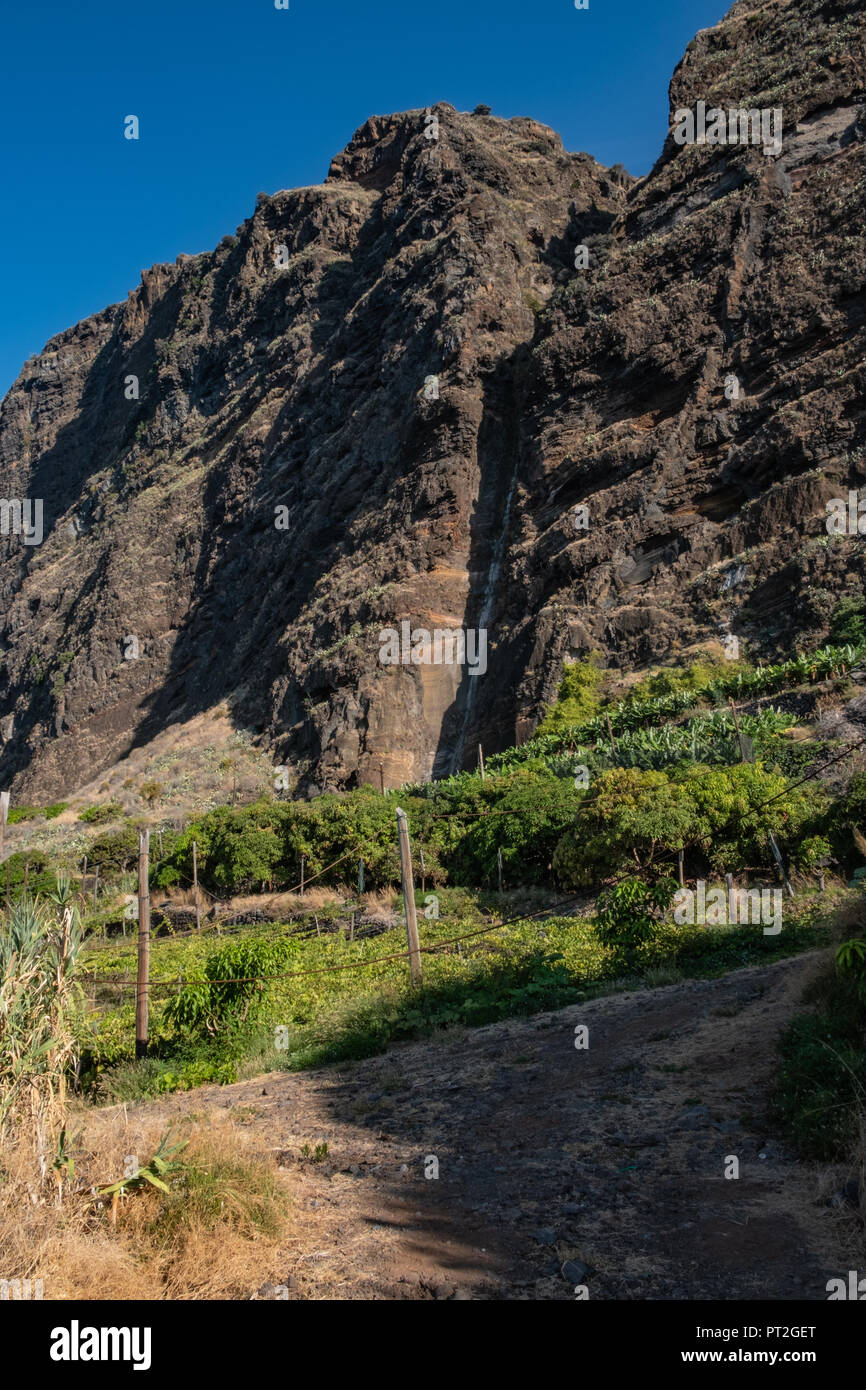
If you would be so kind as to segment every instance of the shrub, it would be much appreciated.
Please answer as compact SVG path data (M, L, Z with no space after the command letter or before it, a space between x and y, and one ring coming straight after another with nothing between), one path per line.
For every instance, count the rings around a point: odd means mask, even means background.
M805 872L810 872L830 859L832 852L830 842L821 836L810 836L802 841L795 851L793 857L798 868Z
M862 1006L851 986L841 982L834 996L820 1012L797 1016L781 1036L776 1109L806 1156L825 1161L845 1159L856 1139L857 1113L866 1092L866 1038Z
M832 644L840 645L849 643L858 647L866 644L866 598L862 596L848 596L841 599L832 613L829 640Z
M636 862L642 869L668 863L673 853L683 848L717 871L736 871L767 857L767 835L771 832L782 845L798 844L801 831L820 815L824 806L814 790L802 787L789 791L784 777L754 764L740 764L730 767L689 766L674 774L634 769L614 769L598 777L573 826L563 834L554 854L554 867L564 887L589 885Z
M187 828L160 867L158 881L167 884L172 873L191 878L193 840L197 841L199 870L203 882L213 889L233 893L274 886L293 886L298 882L300 855L305 855L307 882L316 877L321 885L355 881L358 856L365 859L365 880L370 889L398 882L400 871L395 816L396 803L365 787L344 795L327 794L310 803L259 801L243 808L219 807ZM435 848L431 847L431 868L435 874L438 863ZM412 798L406 798L405 807L414 816Z
M682 692L700 692L724 674L728 679L735 673L749 671L745 662L732 663L722 658L703 657L685 666L662 668L651 672L635 684L629 693L629 698L632 703Z
M863 855L863 851L857 846L857 841L866 827L866 773L858 772L853 775L844 796L838 799L829 810L825 823L825 831L831 841L836 855L850 864Z
M628 878L603 892L598 898L596 925L596 934L604 945L612 949L616 964L627 969L634 968L640 948L649 942L656 932L664 915L670 907L677 887L673 879L665 878L650 886L635 878Z
M487 814L467 821L457 847L449 861L461 876L477 883L495 883L497 879L497 852L501 850L505 882L536 883L545 880L551 867L554 851L581 798L569 778L559 778L546 771L523 768L509 776L496 779L490 787L496 797Z
M57 817L67 808L68 802L58 802L42 808L28 806L10 807L7 818L9 824L24 822L42 816L49 820Z
M538 730L539 734L556 732L591 719L601 707L599 688L604 679L604 673L597 664L597 658L594 654L587 660L570 664L565 669L559 687L556 702L549 709Z
M139 839L138 832L133 824L127 820L121 829L100 836L88 847L88 862L94 868L98 867L103 875L126 873L137 862L139 851Z
M159 1094L190 1090L206 1084L230 1085L237 1081L237 1070L234 1061L216 1062L205 1060L198 1060L185 1063L176 1071L167 1070L157 1075L155 1090Z
M10 855L6 862L9 874L10 892L15 895L23 891L26 879L27 890L31 895L46 894L55 890L56 886L55 874L48 866L48 857L35 849Z
M561 837L554 854L554 869L565 888L586 886L622 869L637 857L641 867L653 860L659 850L669 851L684 845L692 830L692 808L685 788L672 782L663 772L615 769L598 778L572 828Z
M836 965L851 983L861 1001L866 1005L866 937L851 938L839 946L836 956Z
M88 824L101 825L116 819L123 814L123 807L118 803L113 801L103 804L97 804L86 808L78 813L78 820Z
M191 982L168 1001L164 1013L165 1021L182 1032L195 1035L223 1033L254 1021L267 999L263 979L281 973L296 952L295 944L285 940L241 939L225 946L210 955L206 961L203 978Z

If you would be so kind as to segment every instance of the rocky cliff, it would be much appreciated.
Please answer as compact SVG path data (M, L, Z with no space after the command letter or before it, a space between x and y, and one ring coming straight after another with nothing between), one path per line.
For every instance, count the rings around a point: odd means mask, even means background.
M747 656L786 651L823 635L838 595L863 586L862 537L827 535L824 504L864 482L866 106L863 6L810 0L736 4L721 24L696 36L671 82L671 135L647 179L565 152L555 133L531 120L460 114L449 105L368 120L319 186L259 197L255 213L214 251L150 269L127 299L58 336L24 369L0 407L0 498L42 500L43 543L0 535L0 780L33 799L62 795L165 730L223 708L309 789L436 776L529 732L569 658L595 648L621 668L668 660L693 643L733 631ZM782 146L676 142L676 112L702 101L709 107L781 110ZM486 672L449 663L383 664L380 633L416 629L486 630Z

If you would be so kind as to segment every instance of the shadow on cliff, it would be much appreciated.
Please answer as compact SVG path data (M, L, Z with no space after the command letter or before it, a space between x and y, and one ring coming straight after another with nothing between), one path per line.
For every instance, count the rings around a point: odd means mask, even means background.
M38 457L30 472L27 487L28 496L42 501L44 537L55 533L60 519L71 512L67 547L77 544L78 535L87 535L98 522L100 499L90 480L113 464L112 484L119 489L125 484L118 460L146 415L146 399L133 406L124 399L124 380L131 371L146 381L147 361L153 358L156 339L176 319L182 299L177 283L172 285L148 317L147 328L133 355L124 352L117 333L124 306L117 306L114 332L96 355L84 379L79 408L70 421L59 430L52 446ZM11 712L22 695L27 697L26 709L17 712L14 738L0 750L0 780L7 783L30 764L27 742L37 724L54 725L55 734L59 732L59 721L53 711L53 696L46 680L38 678L9 682L8 667L4 665L2 715ZM56 649L65 650L77 629L87 631L90 623L79 619L93 610L104 587L108 551L98 549L95 562L77 586L73 604L66 610ZM17 581L20 588L41 557L40 548L23 547ZM38 624L43 597L37 593L29 598L30 614ZM124 645L118 635L118 660Z
M433 766L433 778L446 776L476 765L479 741L488 753L514 743L516 655L506 619L516 597L508 588L508 545L518 526L515 507L521 460L521 424L518 383L528 350L522 344L483 381L483 410L477 438L478 492L470 523L469 590L463 621L464 630L475 634L473 653L486 652L486 669L478 661L478 674L472 674L469 664L465 664L454 703L445 711Z
M441 311L413 336L405 331L406 295L437 283L444 270L420 260L412 274L389 278L381 272L393 253L393 232L375 205L349 255L325 267L310 284L300 264L257 290L244 326L251 357L239 351L222 363L210 339L196 345L196 358L170 362L151 387L145 385L184 313L185 280L176 278L149 311L145 334L129 354L116 330L87 373L80 410L34 469L32 487L46 498L47 523L73 509L84 532L99 525L99 498L87 480L114 462L113 484L123 500L144 492L160 446L176 450L171 424L184 397L207 422L235 391L231 420L191 442L208 468L200 501L201 525L184 579L183 610L164 678L144 697L127 691L141 715L123 748L113 744L108 762L145 745L172 723L183 722L224 703L236 724L258 735L276 730L275 744L296 763L319 763L327 752L321 731L328 715L358 728L361 760L366 750L366 709L345 710L368 675L372 652L353 653L345 638L351 621L371 628L386 616L373 594L400 577L401 565L422 565L442 542L442 478L435 476L439 454L459 450L460 417L455 405L428 415L418 397L431 363L440 360ZM483 380L482 416L477 444L480 487L471 522L470 593L463 625L488 627L488 671L475 678L464 672L456 700L444 719L436 755L436 775L462 763L478 739L493 750L514 741L514 675L528 654L512 642L504 615L520 614L520 595L503 592L520 456L520 422L515 383L526 348L520 347ZM66 616L62 643L72 650L89 629L106 638L106 550L103 546ZM0 758L0 769L18 770L28 762L24 741L37 724L60 726L47 681L30 687L30 706ZM211 327L232 328L238 247L215 268ZM289 335L300 302L309 328L309 352L302 358L290 341L272 364L260 360L262 337ZM119 461L142 427L154 426L152 449L127 477ZM283 397L270 424L259 433L247 428L268 395ZM122 382L131 370L142 378L142 400L134 406L124 400ZM341 578L359 572L362 581L341 605ZM409 552L404 540L426 530L435 538ZM329 605L316 602L317 585L330 575ZM276 507L288 508L288 530L275 529Z
M309 357L301 371L291 356L255 378L244 404L245 421L268 391L286 394L265 434L248 445L237 433L217 468L209 472L202 500L203 534L215 544L201 547L193 577L191 602L177 636L165 681L145 702L145 716L130 747L145 745L165 726L226 702L236 723L258 734L275 729L278 747L291 740L292 761L318 761L324 752L313 710L345 691L347 671L334 664L331 654L344 643L348 620L337 595L310 618L318 583L342 565L362 569L394 545L387 503L402 494L406 508L417 389L422 384L433 348L416 341L397 390L388 382L383 360L397 291L380 280L387 241L375 211L362 229L351 256L322 270L304 310L311 325ZM285 324L288 277L278 277L256 301L256 321L277 330ZM354 593L352 617L374 621L380 615ZM276 508L288 508L288 530L275 528ZM370 588L383 578L370 567Z

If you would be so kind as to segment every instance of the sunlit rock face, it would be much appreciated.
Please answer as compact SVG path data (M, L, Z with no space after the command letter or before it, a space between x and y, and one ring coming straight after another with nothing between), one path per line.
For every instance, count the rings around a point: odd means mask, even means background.
M0 498L41 500L43 540L0 534L0 781L33 800L61 796L170 726L221 709L299 774L302 791L444 775L530 733L568 658L598 649L610 665L633 669L733 632L746 656L781 655L824 635L837 597L862 585L864 536L827 534L827 503L864 484L864 218L866 111L863 15L848 4L748 2L693 40L672 80L670 137L647 179L565 152L555 132L529 119L462 114L447 105L367 121L318 187L276 193L214 251L148 270L127 300L61 334L25 367L0 408ZM726 113L726 129L762 129L727 113L780 112L781 146L675 138L697 103ZM383 634L409 623L409 641L392 661Z

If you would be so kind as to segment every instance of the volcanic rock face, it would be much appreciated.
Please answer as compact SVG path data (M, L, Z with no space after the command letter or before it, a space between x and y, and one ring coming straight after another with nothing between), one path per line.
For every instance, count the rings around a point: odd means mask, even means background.
M768 160L760 146L667 143L655 169L629 195L627 210L584 274L559 292L533 350L524 411L523 489L515 521L522 531L502 588L519 575L522 593L499 621L511 623L512 669L521 673L517 707L531 714L554 690L561 658L595 646L625 668L664 659L698 639L734 632L745 656L791 654L802 639L823 636L838 594L863 587L862 537L829 538L824 504L866 479L864 416L864 195L866 188L866 73L862 5L775 2L736 5L723 23L694 39L671 82L671 114L689 108L782 109L782 154ZM573 505L588 506L589 528L577 533L568 514Z
M862 8L810 0L741 4L691 43L671 85L671 113L689 106L783 109L782 153L769 159L758 145L667 144L653 172L643 181L565 151L552 131L530 120L461 115L448 105L368 121L333 164L324 185L260 198L255 214L213 252L149 270L129 299L58 336L22 373L0 407L0 498L43 500L43 543L0 535L3 628L0 679L0 779L31 799L62 795L165 727L223 705L310 788L435 776L526 733L555 690L566 657L596 648L621 667L668 659L690 643L733 630L748 655L783 651L823 633L838 595L862 584L861 536L828 537L824 504L863 481L866 70ZM487 667L382 662L382 632L485 629Z

